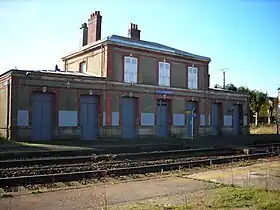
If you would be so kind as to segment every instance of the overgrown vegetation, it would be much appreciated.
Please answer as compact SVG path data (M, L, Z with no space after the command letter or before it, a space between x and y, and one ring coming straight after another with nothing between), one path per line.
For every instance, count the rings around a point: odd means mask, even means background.
M226 84L226 89L231 91L235 91L239 92L246 93L249 95L249 105L250 117L251 119L255 118L255 126L258 126L259 121L259 117L263 117L268 119L267 120L268 124L270 124L272 120L273 116L273 113L276 114L276 109L278 102L277 98L275 97L269 97L268 94L260 90L252 90L247 87L243 86L237 87L236 86L232 84L228 84L227 86ZM218 85L215 85L215 88L222 88Z
M277 127L274 123L274 125L265 125L257 126L257 127L253 125L250 128L250 134L277 134Z
M7 140L5 138L0 135L0 144L2 144Z
M213 201L211 205L212 208L227 208L231 209L234 208L243 208L254 207L254 209L278 210L280 209L280 192L278 191L268 191L260 189L250 188L228 187L224 188L222 188L218 193L218 195Z
M224 187L216 189L206 192L204 198L195 199L197 197L190 197L189 202L184 203L184 200L182 200L181 205L177 205L159 204L155 205L154 203L162 202L159 200L154 200L154 202L150 201L146 203L143 201L135 204L125 205L121 207L119 206L116 208L113 207L108 209L117 209L121 210L128 209L163 210L171 210L202 209L240 209L254 209L259 210L263 209L270 210L280 210L280 191L268 191L260 189L251 188L231 187ZM208 199L211 197L210 201Z

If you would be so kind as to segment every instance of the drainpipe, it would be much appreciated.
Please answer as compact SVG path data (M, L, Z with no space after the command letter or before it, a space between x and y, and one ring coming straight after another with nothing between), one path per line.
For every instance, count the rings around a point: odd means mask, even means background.
M194 119L196 116L195 117L196 112L195 114L196 110L196 108L193 108L192 111L191 115L192 119L191 118L192 130L192 140L194 140L194 132L195 128L194 123Z
M7 89L7 112L6 127L6 138L9 139L10 137L9 133L10 121L10 110L11 112L10 105L10 94L11 96L10 91L10 79L6 81Z
M101 77L105 76L104 75L104 46L105 45L101 44L101 59L100 66L101 70L100 68L101 72L99 73L101 73Z

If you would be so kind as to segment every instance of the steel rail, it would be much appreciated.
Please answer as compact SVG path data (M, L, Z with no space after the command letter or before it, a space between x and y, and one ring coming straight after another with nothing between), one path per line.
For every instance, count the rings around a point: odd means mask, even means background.
M165 171L189 167L189 168L206 165L219 164L230 163L236 161L247 159L255 159L275 156L280 154L277 152L268 152L264 153L255 154L247 155L242 155L230 157L216 158L205 159L205 160L188 161L176 163L148 165L134 167L118 168L103 170L86 171L66 173L47 174L30 176L24 176L10 177L0 178L0 187L8 187L21 185L32 184L45 184L47 183L58 182L75 181L87 178L99 178L107 176L117 176L133 174L143 174L147 173Z
M237 154L237 150L230 148L221 149L213 148L205 148L203 149L186 149L180 150L158 151L147 152L135 153L109 154L95 155L80 156L60 157L56 157L40 158L36 159L34 158L30 159L26 159L4 160L0 161L0 165L1 169L6 168L18 167L23 166L41 165L62 164L69 164L89 162L110 161L142 160L158 160L170 157L174 158L179 157L188 157L209 156L230 155Z
M167 163L200 160L209 159L209 156L200 156L198 157L182 157L169 159L169 158L165 159L155 160L148 160L142 161L136 160L116 161L108 162L104 161L100 161L95 163L71 164L67 165L59 165L39 166L41 165L23 167L9 168L0 169L0 174L7 173L18 173L16 172L26 173L30 172L34 174L34 173L36 169L39 173L47 171L52 170L70 171L69 170L75 171L80 170L80 171L84 171L89 168L95 169L100 168L108 168L106 169L120 167L120 165L153 165L157 163L163 163L163 162ZM216 157L211 157L214 158L218 158L222 156L214 156ZM227 157L231 157L229 154ZM237 155L231 155L234 157Z

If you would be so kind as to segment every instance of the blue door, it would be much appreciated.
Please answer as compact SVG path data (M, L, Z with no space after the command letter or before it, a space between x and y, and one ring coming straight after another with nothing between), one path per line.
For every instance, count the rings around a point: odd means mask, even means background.
M187 124L186 122L187 126L187 131L188 137L192 137L192 131L193 133L192 126L192 111L195 107L196 109L196 102L187 102L186 107L187 112L186 116ZM193 121L194 125L194 134L195 136L196 126L196 118L195 116Z
M212 131L213 135L219 135L219 104L212 104L212 124L211 122L212 126Z
M122 138L125 139L136 139L137 136L136 131L136 98L128 97L123 97L122 100L122 105L121 120L121 124Z
M169 133L168 124L168 102L165 100L158 100L157 105L157 114L156 118L157 126L157 136L160 137L168 137Z
M52 94L44 93L35 93L33 94L32 95L32 139L36 141L36 140L43 141L47 141L52 139L52 135L53 113L53 96Z
M95 140L99 134L98 121L98 97L96 96L81 96L80 99L80 136L81 140Z
M240 132L240 106L237 104L234 105L233 120L233 126L234 134L239 134Z

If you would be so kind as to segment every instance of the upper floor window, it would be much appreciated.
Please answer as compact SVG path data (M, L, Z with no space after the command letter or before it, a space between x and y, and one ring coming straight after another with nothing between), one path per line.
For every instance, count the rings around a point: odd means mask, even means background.
M124 82L129 83L137 83L138 79L138 73L137 62L137 58L131 57L124 57Z
M86 62L81 62L79 65L79 71L82 73L86 73Z
M188 67L188 88L191 89L198 89L198 69L194 67Z
M158 72L159 76L158 74L159 81L158 81L160 86L170 86L170 64L165 62L159 62L159 70Z

